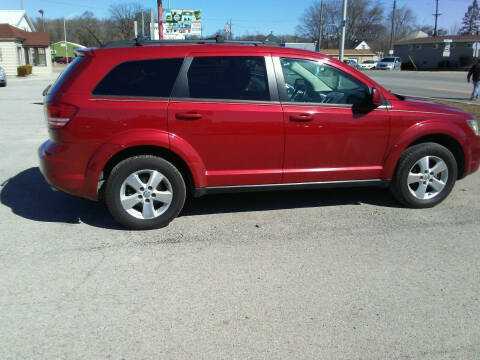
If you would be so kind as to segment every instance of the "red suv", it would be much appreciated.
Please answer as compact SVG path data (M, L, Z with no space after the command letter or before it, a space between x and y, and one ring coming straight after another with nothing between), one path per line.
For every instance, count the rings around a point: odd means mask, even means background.
M389 186L398 200L409 207L422 208L434 206L447 197L457 180L477 170L480 162L480 140L477 120L470 114L442 105L395 95L351 67L334 59L314 52L255 44L173 43L166 41L156 43L114 42L100 48L83 50L46 93L45 110L51 139L39 148L41 169L47 181L55 188L93 200L103 198L114 218L129 229L149 229L165 226L181 212L187 194L198 196L211 193L348 186Z

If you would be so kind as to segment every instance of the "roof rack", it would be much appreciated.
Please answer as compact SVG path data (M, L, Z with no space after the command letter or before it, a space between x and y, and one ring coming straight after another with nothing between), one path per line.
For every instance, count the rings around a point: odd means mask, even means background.
M143 39L138 37L132 40L125 40L111 41L106 43L101 46L101 48L115 48L128 47L150 45L170 45L175 44L179 45L188 44L222 44L264 46L284 46L284 44L275 42L262 41L248 41L226 40L222 36L218 35L212 38L193 40L155 40Z

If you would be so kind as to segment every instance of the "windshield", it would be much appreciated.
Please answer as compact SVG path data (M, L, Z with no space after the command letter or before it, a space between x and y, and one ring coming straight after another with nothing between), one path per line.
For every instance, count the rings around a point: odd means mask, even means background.
M385 58L384 58L380 61L383 62L394 62L395 60L395 58L391 57L387 57Z

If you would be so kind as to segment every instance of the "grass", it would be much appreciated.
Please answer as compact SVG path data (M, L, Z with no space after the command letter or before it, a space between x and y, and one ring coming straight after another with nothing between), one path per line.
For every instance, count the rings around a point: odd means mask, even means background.
M473 115L478 119L480 119L480 106L475 104L468 104L459 102L442 100L437 100L436 98L435 102L444 104L449 106L458 108L469 113Z

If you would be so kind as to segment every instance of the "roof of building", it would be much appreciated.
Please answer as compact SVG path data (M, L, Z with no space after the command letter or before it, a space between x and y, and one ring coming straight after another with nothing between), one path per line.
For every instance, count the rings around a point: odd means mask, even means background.
M264 42L273 42L280 43L282 42L281 39L274 35L273 36L273 32L272 32L267 36L265 37Z
M0 39L7 39L18 40L22 41L24 46L43 46L48 47L50 43L50 38L49 33L45 32L28 32L20 29L8 24L0 24Z
M400 41L411 40L421 38L425 38L430 36L426 33L420 30L418 30L409 34L405 37L399 40Z
M448 35L446 36L435 36L437 37L430 36L410 39L406 38L400 40L395 42L395 45L403 45L423 43L444 43L444 41L449 39L453 42L480 42L480 35Z
M366 56L375 55L371 50L367 49L344 49L344 55L362 55ZM321 48L320 53L331 56L338 56L340 51L339 49L322 49Z
M79 48L86 48L86 46L79 44L68 41L67 42L67 43ZM63 44L66 42L64 41L59 41L54 43L51 45Z
M36 29L34 25L26 13L25 10L0 10L0 24L8 24L16 27L19 28L21 23L22 19L25 18L30 27L32 31L35 31Z

